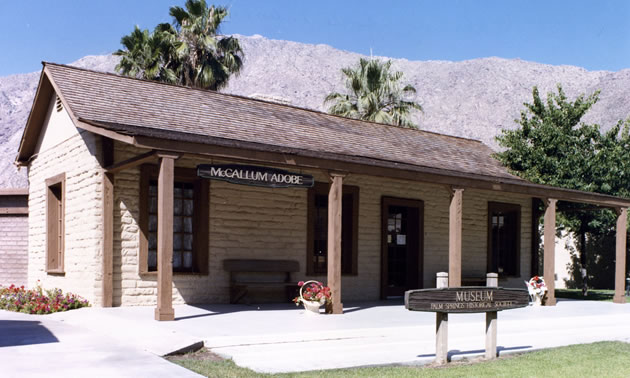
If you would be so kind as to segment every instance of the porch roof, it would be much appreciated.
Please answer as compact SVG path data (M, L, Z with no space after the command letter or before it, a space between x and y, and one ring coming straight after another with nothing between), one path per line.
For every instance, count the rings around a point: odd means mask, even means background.
M329 161L328 169L343 169L358 165L421 174L417 178L440 183L510 191L610 206L629 206L630 200L610 196L556 188L531 183L513 175L492 156L493 151L480 141L350 119L307 109L221 93L137 79L45 62L37 94L21 142L17 160L18 164L26 164L33 153L50 95L56 93L68 111L76 126L106 136L144 148L166 149L178 142L195 145L195 149L175 148L181 151L208 154L237 149L253 151L253 156L282 156L285 161L295 161L302 157Z

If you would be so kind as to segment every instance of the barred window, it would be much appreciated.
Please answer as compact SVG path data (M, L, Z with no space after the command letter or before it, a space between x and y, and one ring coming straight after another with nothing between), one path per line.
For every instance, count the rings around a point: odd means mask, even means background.
M208 249L208 184L205 180L198 178L194 169L175 168L175 174L173 208L173 271L183 273L207 273ZM141 214L140 225L142 230L140 259L141 273L153 272L157 271L158 265L157 247L158 241L158 216L157 212L158 202L158 185L157 181L158 167L151 165L144 165L142 171L140 200Z

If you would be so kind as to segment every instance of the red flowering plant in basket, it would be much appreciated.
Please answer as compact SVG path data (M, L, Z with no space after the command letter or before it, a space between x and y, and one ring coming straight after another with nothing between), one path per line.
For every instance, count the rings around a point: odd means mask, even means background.
M547 290L548 290L545 282L543 276L534 276L526 283L531 300L536 304L540 304L544 302Z
M313 302L317 302L322 305L327 303L331 303L332 299L331 293L331 289L318 281L299 281L298 285L300 288L300 295L296 296L292 301L298 306L305 301Z

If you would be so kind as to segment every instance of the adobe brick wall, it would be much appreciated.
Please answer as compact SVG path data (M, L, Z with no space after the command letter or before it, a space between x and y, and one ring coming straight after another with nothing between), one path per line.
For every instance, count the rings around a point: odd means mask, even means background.
M156 303L157 287L156 281L157 277L155 273L140 275L138 262L139 248L139 202L140 168L133 168L124 170L114 175L114 205L113 298L114 306L125 305L152 305ZM174 274L173 299L175 304L188 303L217 302L226 300L227 296L219 295L221 289L216 288L218 278L212 272L207 276ZM141 153L146 152L115 142L115 161L121 161L136 156ZM179 160L176 166L182 166ZM191 162L186 166L195 166Z
M39 279L43 287L48 289L55 287L78 294L88 299L92 304L100 305L102 297L101 292L102 261L101 252L102 228L102 170L97 158L101 153L100 136L84 131L76 129L65 110L58 112L53 110L54 98L48 112L46 134L39 150L30 163L28 172L29 184L29 248L28 285L33 288ZM46 273L46 179L62 173L66 173L65 212L65 248L64 275Z
M301 270L294 279L318 279L326 281L326 277L305 276L307 191L303 189L273 189L243 186L217 181L210 181L210 232L209 275L203 276L174 274L174 303L228 302L228 275L223 269L223 260L229 258L295 259L300 262ZM386 196L424 200L424 287L435 287L435 273L448 270L448 223L449 189L445 186L359 175L349 175L344 180L344 184L360 186L358 276L343 276L342 281L342 301L379 299L380 293L381 225L381 197ZM128 169L115 176L114 259L114 305L155 305L157 291L155 275L139 275L138 268L139 230L138 226L139 206L138 201L140 169ZM494 201L521 204L521 277L500 281L500 285L522 287L523 280L529 278L530 262L530 245L531 197L476 190L464 190L462 276L484 276L486 270L487 226L487 201ZM141 151L116 142L115 153L117 162L138 155ZM185 157L176 162L177 167L194 167L200 163L225 163L218 160L195 160ZM314 175L317 181L328 182L322 171L295 170Z
M7 286L14 284L17 286L27 285L28 249L28 214L0 214L0 285ZM27 195L0 195L0 207L27 207Z

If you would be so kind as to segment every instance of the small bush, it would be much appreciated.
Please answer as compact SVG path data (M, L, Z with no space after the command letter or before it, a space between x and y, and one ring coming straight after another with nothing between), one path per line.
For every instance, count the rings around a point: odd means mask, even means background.
M75 294L69 293L63 294L61 289L58 288L47 290L42 289L39 282L35 289L26 289L22 286L18 287L14 285L7 287L0 286L0 309L31 314L47 314L90 306L87 300Z

